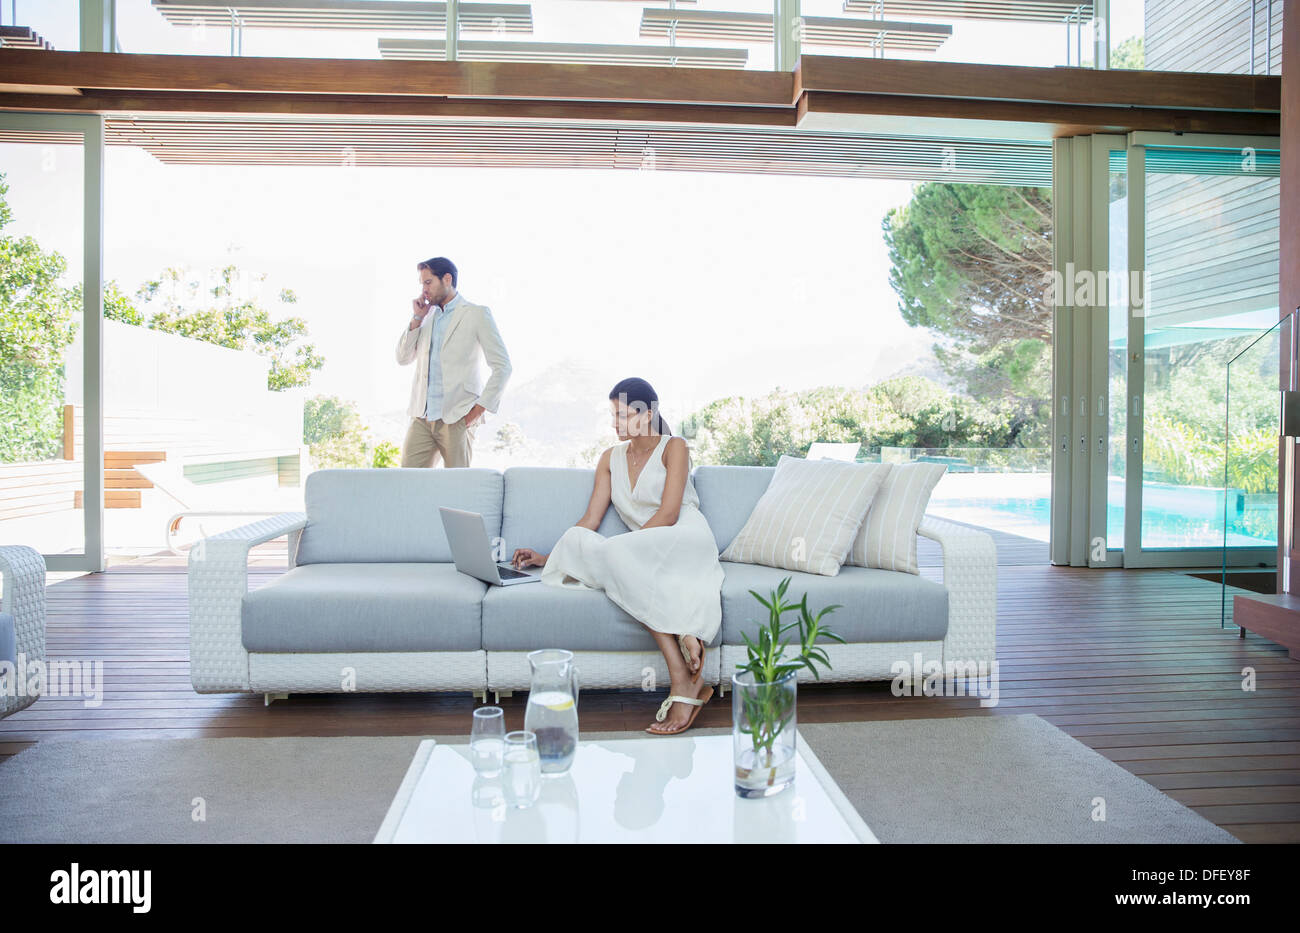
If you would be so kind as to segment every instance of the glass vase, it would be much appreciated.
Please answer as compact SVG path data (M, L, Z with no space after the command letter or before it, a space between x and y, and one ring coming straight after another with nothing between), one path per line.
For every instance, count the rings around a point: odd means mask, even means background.
M741 672L732 676L733 718L733 749L736 793L742 798L765 797L779 793L794 783L795 773L797 724L796 720L797 672L791 671L779 679L769 682L758 680L751 672Z

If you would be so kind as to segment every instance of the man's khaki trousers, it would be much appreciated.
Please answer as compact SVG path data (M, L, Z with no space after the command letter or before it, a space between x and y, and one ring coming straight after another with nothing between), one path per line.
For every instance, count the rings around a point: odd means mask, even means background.
M449 424L440 419L430 421L423 418L413 418L402 446L402 467L436 467L440 458L447 467L469 467L472 455L472 444L479 421L466 428L462 419Z

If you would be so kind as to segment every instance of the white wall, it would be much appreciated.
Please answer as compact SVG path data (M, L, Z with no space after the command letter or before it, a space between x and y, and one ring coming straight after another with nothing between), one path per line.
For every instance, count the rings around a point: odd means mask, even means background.
M183 430L194 440L204 438L203 446L228 445L227 449L263 449L269 447L297 447L301 444L304 389L275 392L266 389L269 362L254 352L230 349L190 338L108 320L104 322L104 401L106 422L131 415L155 418L172 426L168 430ZM65 355L65 399L67 404L83 405L82 341L79 333Z

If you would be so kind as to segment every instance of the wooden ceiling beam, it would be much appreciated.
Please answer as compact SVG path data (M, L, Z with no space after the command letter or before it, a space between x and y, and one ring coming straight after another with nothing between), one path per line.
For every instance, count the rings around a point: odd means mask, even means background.
M803 91L1112 106L1279 111L1280 78L1273 76L1024 67L840 56L803 56L794 74L646 66L243 57L67 52L13 49L0 56L0 84L125 91L184 91L595 100L725 104L731 106L792 106Z
M870 116L880 120L915 118L915 129L892 129L921 135L946 120L961 127L980 120L1007 138L1024 128L1026 138L1133 130L1276 134L1279 126L1280 79L1274 76L1107 71L805 55L793 74L690 68L559 64L317 59L54 52L16 49L0 53L0 108L84 112L152 112L523 119L596 120L826 128L839 122L843 131L873 132Z
M1281 85L1279 76L1115 70L1080 68L991 65L894 59L804 55L795 70L796 96L807 91L838 93L1056 104L1159 108L1280 112Z
M1060 137L1101 133L1124 133L1134 131L1211 133L1277 136L1280 130L1279 113L1131 107L1072 106L1050 103L986 100L961 100L878 94L867 95L805 91L799 102L796 125L825 129L827 117L897 117L912 120L918 135L926 135L926 124L932 121L974 124L984 121L1038 125L1043 136ZM972 135L979 135L978 128L968 127ZM865 122L859 131L871 131Z
M793 75L788 73L647 66L532 63L461 62L170 55L43 51L14 49L0 54L0 85L59 86L89 90L218 92L475 97L710 104L734 106L794 106Z
M707 124L770 127L795 127L796 111L793 107L743 107L614 101L526 100L405 96L309 95L197 92L116 92L89 90L76 97L53 100L42 93L0 93L0 109L94 113L183 113L192 115L255 114L294 116L483 118L488 119L530 119Z

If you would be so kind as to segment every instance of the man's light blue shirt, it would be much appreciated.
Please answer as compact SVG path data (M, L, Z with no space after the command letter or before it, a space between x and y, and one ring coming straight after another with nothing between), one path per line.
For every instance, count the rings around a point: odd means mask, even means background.
M433 320L430 344L429 377L425 416L427 420L432 421L442 418L443 391L440 353L449 317L461 301L461 295L458 293L444 306L437 311Z

